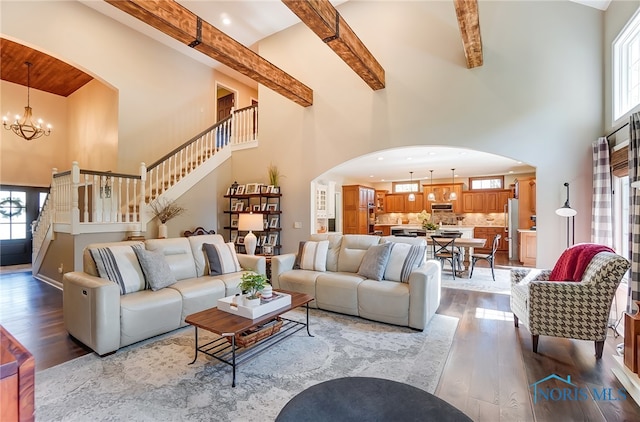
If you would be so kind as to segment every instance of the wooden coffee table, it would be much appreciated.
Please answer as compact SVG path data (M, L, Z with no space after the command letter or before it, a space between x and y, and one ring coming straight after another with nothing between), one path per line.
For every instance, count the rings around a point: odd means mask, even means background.
M214 308L209 309L187 316L185 322L195 327L195 356L191 364L195 363L199 352L205 354L231 366L233 370L232 387L235 387L236 375L236 366L256 356L272 346L306 327L308 336L312 336L309 331L309 304L314 298L310 295L282 290L277 291L291 295L291 304L255 319L249 319ZM236 335L278 318L279 316L283 323L278 332L246 348L236 345ZM306 306L306 323L283 318L280 315L301 306ZM198 341L198 328L217 334L219 338L199 346Z

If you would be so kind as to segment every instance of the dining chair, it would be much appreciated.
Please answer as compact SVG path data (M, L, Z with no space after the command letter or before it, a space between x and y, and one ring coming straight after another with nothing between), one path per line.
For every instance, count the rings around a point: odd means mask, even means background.
M471 265L470 278L472 278L475 264L478 260L486 260L490 265L493 281L495 281L494 265L495 259L495 255L499 245L499 242L502 236L500 234L496 234L493 240L492 248L491 253L487 254L478 253L474 253L470 255L471 261Z
M433 257L440 260L442 265L446 261L451 263L453 279L455 279L456 269L456 265L460 270L460 257L461 255L459 250L455 245L455 241L458 237L443 237L439 235L431 236L433 249Z

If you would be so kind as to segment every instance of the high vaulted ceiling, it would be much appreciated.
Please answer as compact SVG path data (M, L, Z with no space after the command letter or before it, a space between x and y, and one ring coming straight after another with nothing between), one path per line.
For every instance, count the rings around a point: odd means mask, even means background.
M26 86L27 82L27 74L28 66L24 63L29 61L32 65L30 72L30 86L35 89L66 97L93 79L91 76L73 66L46 54L6 39L0 37L0 79Z

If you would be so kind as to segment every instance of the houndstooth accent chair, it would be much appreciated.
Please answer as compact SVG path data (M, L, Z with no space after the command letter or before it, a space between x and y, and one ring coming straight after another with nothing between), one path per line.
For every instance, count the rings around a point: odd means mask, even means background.
M533 352L537 353L539 335L551 336L594 341L597 360L602 357L604 342L606 338L609 315L613 298L619 284L630 265L628 260L621 256L610 252L600 252L593 257L586 269L580 282L564 282L548 281L552 270L526 269L511 269L511 309L514 315L514 323L517 328L520 321L532 333Z

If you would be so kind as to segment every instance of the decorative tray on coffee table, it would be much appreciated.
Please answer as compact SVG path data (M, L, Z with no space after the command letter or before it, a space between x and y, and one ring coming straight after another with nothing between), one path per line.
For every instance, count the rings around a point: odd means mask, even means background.
M272 297L267 299L265 298L261 298L261 304L254 307L249 307L245 306L241 303L242 299L240 296L230 296L218 299L217 306L219 310L237 315L245 318L254 319L287 306L291 304L291 296L288 294L280 292L273 292Z

